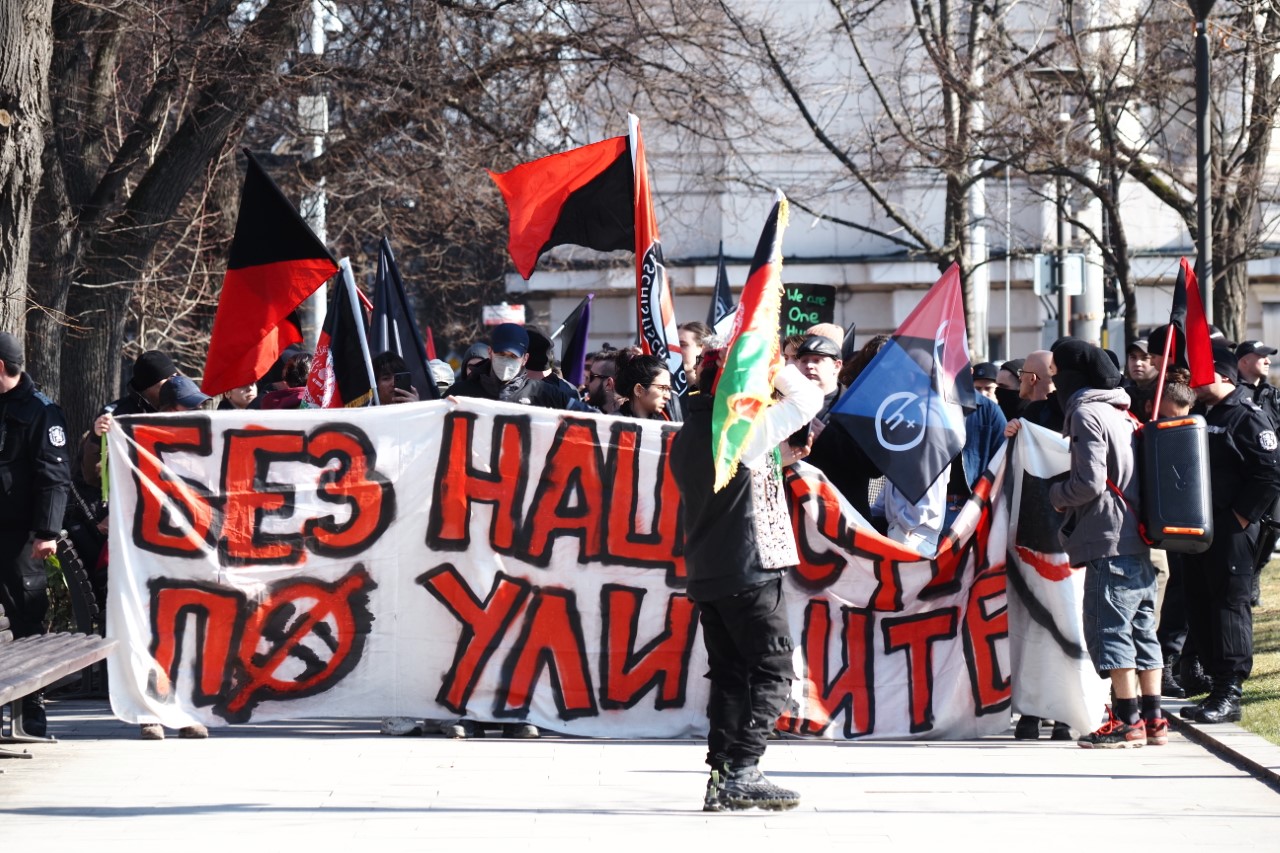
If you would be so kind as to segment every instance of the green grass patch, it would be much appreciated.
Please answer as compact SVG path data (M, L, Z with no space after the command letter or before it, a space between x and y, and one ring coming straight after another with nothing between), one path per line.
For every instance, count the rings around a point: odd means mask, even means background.
M1244 684L1241 726L1280 746L1280 560L1272 560L1262 572L1262 605L1254 610L1254 663L1251 676Z

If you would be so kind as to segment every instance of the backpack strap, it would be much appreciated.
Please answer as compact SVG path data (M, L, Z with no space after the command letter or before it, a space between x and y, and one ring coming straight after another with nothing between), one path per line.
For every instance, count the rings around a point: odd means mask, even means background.
M1148 536L1147 529L1145 524L1133 506L1124 494L1109 477L1106 482L1109 489L1116 494L1125 506L1128 511L1133 515L1137 523L1139 534L1145 544L1149 547L1155 547L1156 543Z

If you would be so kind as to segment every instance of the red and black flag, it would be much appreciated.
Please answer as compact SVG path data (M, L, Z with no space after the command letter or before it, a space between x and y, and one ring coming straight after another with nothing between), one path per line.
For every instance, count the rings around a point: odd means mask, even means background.
M1188 367L1191 373L1190 384L1192 388L1213 383L1215 379L1211 339L1206 316L1195 273L1186 257L1180 259L1180 269L1174 293L1169 323L1178 330L1177 341L1178 364Z
M393 352L404 360L412 384L423 400L439 399L439 390L429 368L427 347L417 326L413 307L406 290L388 240L384 236L380 243L378 268L375 282L369 346L375 357L385 352Z
M958 265L952 265L833 407L830 422L846 430L908 501L917 502L963 448L965 437L965 417L976 405L969 360Z
M629 115L631 150L634 168L635 241L637 284L637 313L640 346L645 353L655 355L668 365L673 393L678 396L685 392L688 382L684 369L673 303L667 278L652 199L645 152L637 116Z
M629 115L629 135L606 140L517 166L506 173L489 173L506 199L510 221L509 250L518 272L528 280L540 255L557 245L574 244L602 251L633 249L636 257L638 342L644 353L656 355L668 364L675 393L682 393L686 386L673 305L664 266L638 118Z
M210 339L201 389L210 396L254 382L267 373L284 349L303 340L296 322L286 322L303 301L339 270L337 262L250 153L246 150L248 165L227 269Z
M519 165L504 173L488 172L505 199L509 212L510 229L508 248L517 270L524 279L530 279L539 256L556 246L572 244L603 251L634 248L633 174L627 137L616 137Z
M307 408L355 407L369 405L374 396L375 379L368 347L364 313L349 266L344 258L342 276L330 293L326 317L312 361L303 402Z

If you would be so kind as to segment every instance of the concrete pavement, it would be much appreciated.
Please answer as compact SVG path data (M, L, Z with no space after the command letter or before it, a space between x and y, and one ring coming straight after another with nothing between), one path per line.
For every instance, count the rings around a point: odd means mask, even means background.
M141 742L136 729L113 719L103 701L52 702L51 729L60 742L29 746L33 760L0 759L0 835L4 850L59 849L103 851L197 848L203 850L419 850L446 843L451 849L688 850L734 842L748 850L836 841L857 844L855 850L996 847L1000 849L1080 850L1173 844L1234 851L1280 849L1280 792L1175 731L1167 747L1126 750L1082 750L1071 743L1014 741L1011 736L968 742L826 742L787 740L772 742L763 769L780 783L801 790L803 805L792 813L702 813L704 746L694 741L448 739L379 736L376 721L325 720L248 725L214 731L208 741Z

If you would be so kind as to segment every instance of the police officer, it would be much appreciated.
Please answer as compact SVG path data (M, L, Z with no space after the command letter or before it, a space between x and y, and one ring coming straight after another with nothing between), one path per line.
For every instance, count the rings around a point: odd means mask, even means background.
M1206 407L1214 531L1212 546L1202 554L1185 556L1185 581L1189 628L1213 686L1208 696L1199 704L1182 709L1182 716L1205 724L1240 720L1242 683L1252 669L1252 614L1250 596L1255 548L1259 537L1259 520L1280 494L1280 456L1275 428L1261 408L1253 402L1249 388L1240 385L1236 355L1228 348L1214 348L1215 382L1196 389L1198 399Z
M1272 357L1278 350L1254 339L1241 342L1236 348L1240 384L1251 391L1253 401L1258 404L1271 419L1273 426L1280 428L1280 390L1268 382ZM1262 571L1272 555L1280 532L1273 526L1264 523L1255 555L1254 572L1251 595L1251 604L1256 607L1260 604L1260 579ZM1271 518L1280 520L1280 500L1267 513Z
M0 332L0 477L5 485L0 490L0 598L15 638L41 634L48 604L44 559L55 554L71 479L66 425L60 408L36 388L31 378L21 369L24 362L22 346L14 335ZM45 736L46 720L40 699L34 696L24 699L23 718L28 735Z

